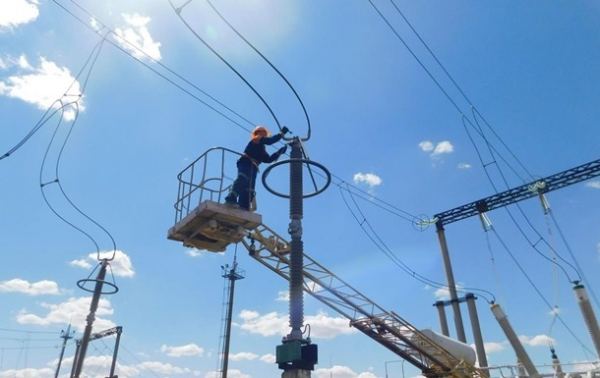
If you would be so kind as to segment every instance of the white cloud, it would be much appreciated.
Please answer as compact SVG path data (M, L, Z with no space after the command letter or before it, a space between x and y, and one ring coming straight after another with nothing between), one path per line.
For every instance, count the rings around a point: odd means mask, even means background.
M55 369L47 368L36 369L32 368L26 368L19 370L11 369L0 372L0 378L49 378L54 377L55 373Z
M341 317L329 317L324 311L319 311L316 316L306 316L306 323L311 325L311 337L326 339L330 339L342 334L352 334L359 331L349 325L349 320Z
M88 354L85 359L84 364L86 370L93 370L97 371L102 368L106 368L107 362L112 360L112 354L96 355ZM135 365L123 365L117 361L116 366L116 371L120 372L119 376L126 377L132 377L140 374L140 370L135 367ZM74 357L67 357L62 360L61 367L64 368L72 367ZM55 367L58 362L58 358L48 363L48 366ZM96 375L94 376L98 377L101 375Z
M102 29L102 26L95 18L91 17L90 20L90 25L94 30L98 31Z
M79 298L70 298L65 302L57 304L42 303L39 305L49 311L45 316L39 316L28 312L25 309L21 310L17 316L17 321L21 324L34 324L38 325L61 324L72 324L77 330L81 331L85 328L86 318L89 312L92 297L83 297ZM115 327L115 323L102 317L106 315L112 315L114 311L111 307L110 301L102 298L99 300L94 327L101 329L105 329Z
M188 368L182 368L174 366L169 363L165 363L148 361L142 363L137 366L149 371L156 373L168 375L171 374L188 374L192 373L192 370Z
M7 281L0 282L0 292L15 292L22 293L34 296L36 295L53 294L61 294L57 283L52 281L44 280L33 283L29 283L28 281L16 278L11 280Z
M592 188L596 189L600 189L600 181L593 181L588 183L587 182L586 186Z
M92 266L87 260L83 259L78 259L80 260L74 260L70 262L69 261L69 265L86 269L90 269Z
M276 362L276 356L272 354L268 354L261 356L259 359L260 361L271 364Z
M473 166L471 164L467 163L459 163L458 168L461 169L469 169Z
M242 310L238 316L243 320L242 324L234 324L243 330L264 336L270 336L279 335L284 336L288 334L291 330L288 325L289 314L277 314L275 311L261 316L257 311ZM345 334L352 334L359 331L349 326L349 322L346 318L338 317L339 318L329 317L324 311L320 311L315 315L305 316L305 324L310 324L311 338L330 339Z
M432 142L428 141L423 141L418 144L419 147L422 151L427 152L432 151L434 148L434 146Z
M436 156L441 154L450 153L454 151L454 148L452 144L448 141L443 141L439 143L438 143L435 148L433 154L432 152L432 156Z
M546 335L537 335L533 337L525 336L519 336L519 340L524 344L531 346L541 346L556 345L556 341L552 338Z
M434 296L439 300L449 300L450 298L450 293L448 288L446 287L442 287L444 288L437 288L434 292ZM457 284L456 289L460 291L465 287ZM427 290L431 288L431 286L426 286Z
M228 378L252 378L252 376L247 374L242 373L240 370L234 369L228 369L227 374ZM204 377L207 378L217 378L221 376L219 372L213 371L206 373Z
M316 378L328 378L332 377L339 378L377 378L377 376L370 372L366 372L358 373L354 372L353 370L346 366L335 365L330 368L323 368L315 370Z
M199 250L191 248L187 248L189 249L186 249L185 254L186 254L191 257L194 258L202 256L202 254Z
M285 301L285 302L289 301L289 291L279 291L277 296L276 301Z
M236 324L233 325L239 326L242 330L250 332L250 333L259 334L263 336L269 336L280 335L284 336L290 332L289 327L287 324L287 315L283 315L272 312L261 316L258 312L245 310L242 310L239 316L243 321L242 325Z
M232 361L239 361L246 360L251 361L257 359L259 356L253 353L249 352L239 352L241 353L231 354L229 355L229 359Z
M450 153L454 151L453 145L448 141L443 141L438 143L434 146L433 142L429 141L423 141L418 144L419 148L425 152L431 152L430 157L436 157L442 154Z
M356 174L355 174L353 179L355 184L363 183L369 186L368 192L370 195L374 195L374 188L382 184L382 179L378 176L372 173L368 173L364 174L362 173L358 173Z
M376 186L378 186L382 183L382 179L378 176L372 173L368 173L364 174L362 173L358 173L354 175L354 183L356 184L360 183L364 183L371 187L372 188Z
M146 25L151 21L151 17L145 17L135 13L133 14L122 14L128 27L124 28L116 28L115 32L118 36L116 40L125 50L129 52L135 57L139 59L147 58L148 56L157 61L161 59L160 47L161 43L154 41Z
M103 259L105 258L110 259L114 257L109 263L109 271L116 276L125 277L133 277L135 273L129 256L120 250L113 251L103 251L99 253L91 253L87 256L88 262L84 259L76 260L70 262L69 265L75 266L88 269L92 267L92 263L95 265L99 264L98 258Z
M16 27L22 24L26 24L35 20L39 15L38 4L39 4L37 0L2 0L2 12L0 12L0 33L11 30Z
M67 68L60 67L54 62L47 61L44 57L40 57L40 64L37 69L29 64L25 56L21 56L18 60L10 58L3 60L2 69L8 69L14 66L20 69L17 74L9 77L4 81L0 81L0 95L18 99L34 105L43 110L47 110L51 107L58 109L64 105L64 117L66 121L74 120L76 107L70 103L77 102L80 111L85 110L84 103L79 84ZM58 101L62 99L62 105Z
M507 343L508 342L501 342L503 343L495 342L486 342L485 344L484 342L484 347L487 354L499 352L504 350ZM474 344L471 346L474 347Z
M204 349L193 343L181 346L172 346L162 345L160 349L162 353L163 352L167 352L167 355L172 357L193 356L202 356L204 352Z

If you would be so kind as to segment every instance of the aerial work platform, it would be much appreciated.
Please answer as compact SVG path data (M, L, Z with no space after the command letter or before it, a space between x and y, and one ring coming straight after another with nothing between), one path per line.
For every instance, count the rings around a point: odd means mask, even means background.
M208 200L201 203L194 209L187 214L184 218L169 229L167 239L183 242L184 246L215 252L224 252L226 248L229 244L240 242L249 231L254 229L262 223L262 216L254 213L229 206Z
M168 239L181 242L185 246L213 252L224 252L229 244L241 242L242 238L262 223L262 217L258 214L223 204L225 197L229 192L233 179L226 175L226 167L235 172L236 162L242 154L219 146L208 150L177 175L179 186L177 200L174 205L175 211L175 223L168 231Z

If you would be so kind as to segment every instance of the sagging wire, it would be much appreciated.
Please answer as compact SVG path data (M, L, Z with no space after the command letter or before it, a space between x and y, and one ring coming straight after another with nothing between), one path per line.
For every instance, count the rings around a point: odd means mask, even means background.
M368 202L368 203L388 212L395 216L408 221L415 225L426 228L431 224L435 223L436 219L426 219L427 217L421 215L417 216L407 212L392 205L351 184L332 173L330 175L339 181L335 185L341 190L347 191L349 195L362 199ZM315 188L317 187L314 176L315 175L325 179L326 177L321 171L313 171L307 163L312 182ZM308 160L311 160L301 139L300 141L303 157Z
M62 106L63 112L60 117L59 121L56 128L51 140L47 148L41 165L40 172L40 187L42 196L46 204L49 208L57 217L70 226L81 233L89 239L94 245L98 254L100 249L97 243L92 236L87 233L82 229L78 227L59 214L50 203L48 199L44 190L45 186L51 184L59 183L58 177L52 181L44 182L43 179L43 173L45 162L54 138L60 127L63 118L64 112L64 106ZM77 103L75 102L77 109L75 122L77 118L79 113L79 108ZM69 200L67 196L67 201Z
M511 219L513 223L517 228L525 239L536 252L545 259L559 266L571 284L576 280L572 280L566 270L562 266L545 255L537 248L537 243L542 242L554 252L554 250L540 233L533 225L523 210L519 203L515 203L515 205L529 226L534 231L538 238L538 242L534 243L531 241L517 221L508 207L504 207ZM480 151L476 146L464 123L465 118L463 116L463 124L473 145L490 183L494 189L495 193L499 193L499 191L493 180L487 167L491 164L495 164L502 179L506 186L508 187L508 183L505 176L494 158L492 162L488 164L484 162ZM484 139L491 155L494 157L491 144L487 140L483 134L480 134ZM557 254L562 261L576 271L573 266Z
M172 0L168 0L169 3L178 17L192 34L236 74L261 101L265 106L273 118L280 131L282 127L278 119L273 111L266 101L254 87L248 81L242 74L238 71L224 58L199 35L186 21L181 14L182 8L191 2L188 1L182 6L177 9L171 1Z
M488 231L494 231L493 226L491 221L485 212L482 212L479 214L486 237L486 242L492 263L495 278L498 289L501 293L502 300L504 308L508 311L508 306L504 298L500 277L489 235ZM556 317L558 313L557 297L556 284L555 286L555 297L554 307L551 312L553 317L548 334L549 337L556 321ZM557 265L553 266L555 274L556 276L556 269ZM554 277L554 282L556 283L556 277ZM509 253L513 259L513 255Z
M155 59L137 46L116 33L115 31L109 28L84 8L79 5L75 1L71 0L72 3L87 15L95 20L101 26L101 30L105 29L117 39L124 42L133 49L178 78L193 88L209 98L238 117L250 125L254 126L255 124L247 119L204 91L200 88L170 68L159 61ZM251 128L245 127L195 95L152 67L131 54L120 46L109 40L107 42L145 67L166 81L196 100L245 131L251 132ZM88 29L95 33L99 32L55 0L52 1Z
M573 261L581 279L585 283L588 292L590 292L593 299L597 307L600 308L600 303L593 289L593 287L589 282L582 269L565 236L554 215L554 213L550 207L548 207L548 213L558 232L560 237Z
M379 9L375 6L371 0L368 0L371 5L392 31L398 40L399 39L412 56L419 64L448 100L463 118L466 117L461 109L421 60L417 56L415 52L409 47L407 42L404 40ZM441 62L421 37L393 1L391 0L390 1L396 10L401 16L410 28L441 68L445 74L457 89L472 109L475 108L473 104L460 87ZM493 130L490 125L486 122L495 135L523 169L528 173L524 166L497 134ZM484 137L483 132L479 127L479 132L482 137ZM476 127L470 120L469 122L474 129ZM515 173L511 166L507 164Z
M511 258L517 267L521 272L531 286L538 295L551 311L556 314L556 316L566 329L571 335L583 348L587 350L591 353L593 353L577 336L565 322L559 314L555 309L548 301L541 292L529 276L525 270L519 263L514 255L510 250L504 241L493 226L490 229L496 237L501 245Z
M236 30L221 14L213 5L209 0L207 2L219 17L252 49L281 77L291 90L294 94L300 105L301 106L306 119L308 131L307 136L304 140L309 140L311 135L311 124L307 110L303 102L293 86L283 74L268 59L251 43Z
M360 219L350 206L342 192L341 187L340 188L340 193L342 193L342 199L356 221L367 236L384 255L389 258L392 262L411 277L424 284L437 288L448 290L448 286L429 279L417 273L411 269L404 263L391 251L373 228L368 220L358 205L350 191L350 197L359 214L362 219ZM494 295L489 291L482 289L463 287L460 288L456 288L457 291L465 293L476 291L474 292L484 293L492 297L490 299L484 295L479 295L489 303L493 303L495 299ZM364 227L368 227L369 231Z
M135 354L128 349L122 342L119 347L119 348L124 350L138 363L136 364L124 364L127 366L135 366L138 368L143 368L155 377L158 378L163 378L164 376L165 375L161 373L159 376L158 372L153 371L148 365ZM122 357L120 355L118 361L122 361ZM137 370L140 371L141 369Z
M45 123L49 121L55 114L64 108L61 106L55 108L55 104L60 103L60 100L56 100L56 101L52 103L41 118L25 137L19 142L9 150L1 156L0 155L0 160L10 157L13 153L23 146ZM48 117L48 115L53 108L54 110Z
M77 100L64 105L61 98L60 100L62 112L57 126L48 145L41 164L40 173L40 187L44 200L53 213L64 222L90 239L96 248L97 259L101 260L99 246L92 236L63 217L59 213L50 203L46 195L45 188L49 185L57 184L61 193L70 205L80 214L98 227L110 238L113 247L111 258L101 258L108 261L114 260L116 253L116 242L110 233L97 222L87 215L70 199L61 183L59 172L60 162L65 148L79 117L80 111L78 102L81 99L86 88L92 71L102 49L106 36L94 47L82 69L74 81L69 87L65 93L69 91L86 68L90 64L89 68L82 85L81 91L77 96ZM75 116L59 150L55 164L54 178L49 181L44 181L43 174L47 159L64 117L64 110L66 106L71 106L75 108ZM69 97L66 94L62 97Z
M416 216L378 198L368 198L371 196L367 192L355 186L350 184L336 175L331 175L339 181L338 186L349 193L366 201L393 215L410 222L414 225L417 218L420 223L431 223L424 220L422 216ZM101 24L103 29L105 29L120 39L155 63L185 82L192 87L210 98L214 101L245 121L250 125L254 125L254 123L248 120L208 94L185 78L160 62L156 60L135 45L123 38L119 36L112 30L102 23L92 14L75 2L71 0L80 10ZM106 41L147 68L174 86L244 130L250 132L249 128L243 126L204 101L195 95L139 59L129 53L120 46L109 40ZM55 0L53 0L57 5L87 28L96 33L98 32ZM321 172L316 172L317 175L324 177ZM187 5L192 0L188 0L183 6ZM344 185L346 189L341 186Z
M477 148L476 144L466 127L465 120L482 137L489 149L493 159L493 163L498 164L495 160L494 151L513 172L516 176L520 178L520 176L516 171L496 149L490 144L477 120L478 115L505 148L527 174L531 177L531 175L521 162L499 136L476 108L457 83L452 77L437 57L417 32L393 1L390 0L396 10L408 25L413 32L430 53L446 75L471 107L472 115L477 125L473 124L465 115L457 104L421 60L417 56L402 37L391 24L383 14L374 4L371 0L368 0L371 5L409 52L433 81L439 89L460 114L465 128L470 139L478 154L481 163L490 182L498 194L498 191L494 184L494 181L488 172L487 165L483 160L481 154ZM506 186L509 187L499 165L497 165L499 171L502 176Z
M73 81L66 90L61 98L54 101L47 109L40 119L24 138L8 151L1 156L0 159L1 160L10 156L21 147L44 125L55 115L60 111L62 116L64 113L64 107L71 104L64 105L62 99L66 97L71 97L73 96L81 98L83 91L77 95L69 95L67 94L77 82L79 78L83 73L93 56L94 51L100 48L103 41L96 45L81 69L75 77ZM52 108L55 111L51 112ZM58 103L61 106L57 106Z
M470 106L475 120L477 119L473 112L476 112L504 147L515 160L518 164L528 175L530 177L532 176L527 169L508 146L479 112L471 100L467 96L463 90L435 54L408 20L393 0L390 0L390 2L404 21L433 58L454 86ZM483 137L483 130L479 126L480 133ZM462 117L463 115L460 109L457 109ZM420 62L415 54L412 56ZM407 44L401 39L405 46L408 48ZM518 175L513 168L513 172L518 176ZM443 91L446 95L448 94L444 91ZM512 169L508 164L506 165ZM400 38L398 34L396 35Z
M369 198L369 194L365 191L351 184L334 174L331 176L339 181L338 186L345 185L348 191L353 190L353 195L365 200L397 217L415 224L415 219L419 219L419 223L430 224L434 220L425 220L424 217L414 215L376 197L372 199ZM122 37L117 35L113 30L109 28L88 11L72 0L70 1L87 15L95 20L105 29L127 44L153 62L163 68L195 89L208 97L243 120L249 125L254 126L255 124L247 119L207 93L185 78L159 61L156 60L138 47ZM245 127L201 99L189 91L128 52L120 46L109 40L106 41L163 79L194 99L228 120L246 132L251 132L250 128ZM97 34L97 31L84 21L71 12L55 0L53 0L58 6L91 31ZM314 174L324 177L320 171ZM189 0L183 6L193 1Z
M523 170L525 171L529 178L533 178L533 176L525 166L521 162L508 146L487 121L474 105L470 103L471 107L471 111L474 119L477 124L479 131L480 129L480 134L483 138L484 133L477 120L477 117L479 117L493 134L509 153ZM513 172L517 177L520 177L514 169L503 159L507 165ZM488 142L486 138L486 144L491 147Z
M477 119L476 114L480 114L476 110L474 106L471 106L472 115L474 119L475 124L463 114L461 117L461 121L471 143L489 180L497 193L498 191L494 185L493 180L488 172L487 167L491 165L495 165L502 176L504 178L502 170L496 156L505 164L520 181L523 185L528 181L519 175L519 174L490 142L486 136ZM468 128L466 126L465 121L469 124L482 139L489 152L491 159L490 163L485 163L481 153L474 139L469 132ZM508 150L508 148L496 133L497 137ZM531 182L533 178L525 168ZM507 190L509 188L508 183L504 179Z

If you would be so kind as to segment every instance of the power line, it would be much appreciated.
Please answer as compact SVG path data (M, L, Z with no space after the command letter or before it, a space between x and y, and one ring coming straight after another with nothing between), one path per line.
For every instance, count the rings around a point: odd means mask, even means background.
M349 191L352 200L359 213L362 220L353 212L342 193L342 197L346 206L353 216L355 220L368 237L376 246L383 253L399 268L410 276L418 281L436 288L448 289L448 286L429 279L417 273L411 269L397 257L379 236L354 199L351 192ZM481 289L464 287L456 290L463 292L475 291L489 295L493 298L489 299L480 294L488 303L492 303L495 299L493 294L487 290Z
M251 132L250 128L245 127L201 99L188 90L167 77L141 60L137 58L113 42L107 39L106 41L159 76L180 90L231 122L246 132ZM153 58L134 44L122 37L118 36L118 38L126 43L148 59L166 70L193 88L217 103L238 117L242 119L249 125L256 125L204 91L177 72ZM412 223L421 217L409 213L377 197L373 197L373 201L369 199L369 202L399 217ZM340 184L344 184L353 190L356 196L357 191L363 199L367 199L368 193L340 178L340 177L332 173L332 177L338 179ZM112 35L117 35L113 30L109 28L96 17L81 6L72 0L71 0L81 11L98 22L102 26L101 30L107 29ZM57 0L53 0L57 5L88 29L96 33L98 32L70 11L60 4ZM308 114L306 112L307 122L310 122L308 118ZM321 173L317 172L315 174L319 175Z
M494 227L490 225L490 228L493 232L504 249L508 254L511 258L519 270L523 275L534 290L550 310L554 313L555 309L548 301L535 284L524 268L519 263L514 255L510 250L507 245L504 241L500 236ZM591 353L593 353L576 335L560 316L557 312L556 316L566 329L571 335L583 348L587 350Z
M106 29L117 39L123 41L151 61L175 76L194 89L206 96L250 125L254 125L254 123L248 120L241 115L207 93L175 71L152 57L137 46L121 36L120 36L113 30L109 28L93 15L84 8L72 0L70 1L87 15L97 21L103 27L99 30L95 29L66 8L56 0L52 1L74 18L86 28L97 34L101 30ZM245 127L201 99L166 76L136 57L132 55L120 46L109 40L106 41L142 65L188 95L217 113L245 131L250 132L251 129Z
M280 131L282 127L277 117L271 108L266 101L254 87L250 84L246 78L242 75L225 59L198 34L187 22L181 15L181 11L183 7L189 3L189 1L179 8L175 8L171 1L169 0L169 3L177 15L183 23L192 33L197 39L201 42L216 56L224 63L246 84L255 94L261 101L265 106L275 121Z
M79 117L79 105L77 100L67 104L75 107L75 117L60 148L55 164L54 178L46 183L43 178L44 167L50 151L61 125L64 114L65 105L61 106L61 116L46 150L40 167L39 182L42 195L45 202L50 209L57 217L70 226L84 235L95 245L97 253L100 254L100 249L97 243L91 235L62 216L59 213L51 204L46 195L45 189L48 185L57 184L62 195L75 210L102 230L108 236L112 243L113 251L116 251L116 243L110 232L83 212L79 207L74 204L65 191L60 181L59 174L60 161L66 145ZM77 95L78 99L82 98L90 78L91 73L100 54L103 45L106 40L106 35L92 50L89 55L87 60L77 76L71 84L65 93L67 93L76 82L80 75L85 71L89 63L89 68L82 85L81 93ZM62 105L62 98L59 100Z
M217 14L231 29L269 65L285 82L292 91L301 106L307 122L308 132L307 140L309 139L311 134L311 125L307 110L303 102L291 83L287 79L260 51L251 43L236 30L221 14L213 5L210 0L206 0L211 7Z
M470 106L472 111L476 111L492 132L526 173L531 177L528 171L516 156L504 142L487 121L480 115L472 101L467 97L465 93L442 63L416 30L409 21L393 0L389 1L411 30L433 58L454 86ZM371 0L368 0L371 5L390 28L398 39L400 40L413 57L426 72L440 90L456 109L463 118L464 114L460 108L429 70L425 67L424 63L420 60L383 14L376 7ZM515 170L507 162L507 166L518 176ZM484 137L483 130L478 127L480 135ZM475 114L473 114L475 122L477 123ZM469 121L473 127L475 126Z

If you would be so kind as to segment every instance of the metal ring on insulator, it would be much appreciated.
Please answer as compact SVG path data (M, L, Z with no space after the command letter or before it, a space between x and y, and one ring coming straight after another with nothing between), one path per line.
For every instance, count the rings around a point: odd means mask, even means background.
M113 291L102 292L99 294L106 295L111 295L117 293L119 289L116 285L110 282L95 279L91 279L87 278L89 279L82 279L77 282L77 286L81 289L88 292L93 293L95 293L95 290L91 290L84 287L83 285L87 282L94 282L106 284L112 287Z
M294 162L306 163L308 165L314 165L319 168L325 173L327 177L327 181L325 185L320 189L308 194L303 194L303 198L307 198L315 196L321 193L328 188L331 182L331 175L327 168L321 164L308 159L298 159L294 158L281 161L271 164L263 173L262 178L262 182L266 189L271 193L277 196L284 198L290 198L290 195L280 193L270 188L266 183L266 179L271 170L276 167L283 164L290 164Z

